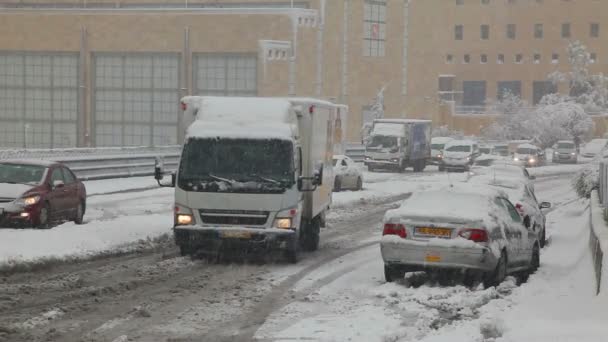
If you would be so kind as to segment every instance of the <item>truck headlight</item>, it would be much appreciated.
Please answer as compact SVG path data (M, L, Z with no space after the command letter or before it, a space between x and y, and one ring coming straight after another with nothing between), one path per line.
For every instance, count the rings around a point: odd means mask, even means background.
M573 156L577 154L574 152L572 152L571 155L573 155Z
M391 159L391 162L395 162L393 163L399 162L399 159L395 158Z
M365 156L365 160L370 160L372 159L368 156Z
M294 208L284 210L280 211L276 216L273 223L273 228L284 229L296 229L298 210Z
M533 159L529 159L529 163L535 163L536 161L536 160L532 158Z
M174 209L175 215L175 226L185 225L189 225L193 224L194 221L192 211L191 209L184 207L180 205L176 204Z
M41 198L39 195L34 195L36 196L31 196L20 198L15 201L15 205L16 204L20 206L30 206L34 205L39 202Z
M514 157L513 161L514 160L515 161L519 161L519 158L518 157Z

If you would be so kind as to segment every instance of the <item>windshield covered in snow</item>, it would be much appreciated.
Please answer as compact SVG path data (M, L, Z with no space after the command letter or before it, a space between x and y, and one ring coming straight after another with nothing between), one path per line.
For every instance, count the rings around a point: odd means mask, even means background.
M516 152L517 154L528 155L532 155L536 154L536 150L535 149L527 148L518 148Z
M42 182L46 167L35 165L20 164L0 163L0 183L19 184L27 184L36 185Z
M277 139L262 140L258 139L191 139L184 147L180 164L178 182L179 187L189 191L220 192L269 193L282 192L294 184L293 144L288 141Z
M398 143L398 138L393 136L376 135L372 137L370 142L367 147L372 148L390 148L397 147Z
M443 150L445 146L445 144L432 144L431 147L434 150Z
M574 149L575 147L574 143L568 142L561 142L557 144L557 148L560 149Z
M469 145L452 145L447 148L446 151L453 152L471 152L471 146Z
M506 151L508 150L508 146L504 145L495 145L494 148L495 151Z

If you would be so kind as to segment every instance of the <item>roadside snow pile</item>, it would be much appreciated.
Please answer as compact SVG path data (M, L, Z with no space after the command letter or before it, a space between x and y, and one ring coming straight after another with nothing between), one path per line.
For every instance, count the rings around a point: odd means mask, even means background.
M527 168L528 172L532 175L538 177L544 177L561 175L568 174L573 174L580 170L586 166L586 164L575 164L573 165L550 165L541 167L531 168Z
M85 181L83 182L86 188L88 196L107 194L132 191L139 191L145 189L155 189L159 187L155 179L150 176L142 177L120 178L108 180L97 180Z
M579 197L585 198L589 198L591 192L599 186L599 165L595 164L590 164L583 168L577 172L572 180L572 185Z

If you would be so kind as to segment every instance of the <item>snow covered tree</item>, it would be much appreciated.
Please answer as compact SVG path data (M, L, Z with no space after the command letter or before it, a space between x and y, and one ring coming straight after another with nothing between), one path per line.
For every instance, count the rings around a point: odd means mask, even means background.
M387 86L383 86L378 92L372 103L370 107L372 114L372 119L380 119L384 117L384 107L385 109L384 100L384 92ZM363 122L362 126L360 131L362 139L362 143L366 145L372 126L372 122Z
M432 137L449 137L457 139L461 139L464 137L464 133L462 131L450 129L447 125L443 125L432 130Z
M572 101L564 100L564 101L546 105L540 106L529 119L526 123L528 127L532 130L532 134L531 138L538 140L544 148L551 146L561 139L571 139L577 141L581 141L590 135L594 127L594 123L590 116L586 114L582 106Z
M526 139L530 134L527 123L530 114L526 111L527 105L520 97L506 90L502 95L502 99L496 102L495 106L498 112L498 116L495 122L481 132L486 139L497 140L513 140Z

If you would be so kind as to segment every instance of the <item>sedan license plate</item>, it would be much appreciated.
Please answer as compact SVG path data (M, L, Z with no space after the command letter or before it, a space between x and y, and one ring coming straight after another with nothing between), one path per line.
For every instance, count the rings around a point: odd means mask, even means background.
M451 229L447 228L443 228L423 227L418 227L414 230L417 235L432 236L445 238L449 238L451 235Z
M440 262L441 260L441 256L438 254L430 253L425 256L425 261L428 262Z
M240 239L249 239L253 236L250 232L236 231L225 231L221 233L221 237L223 238Z

